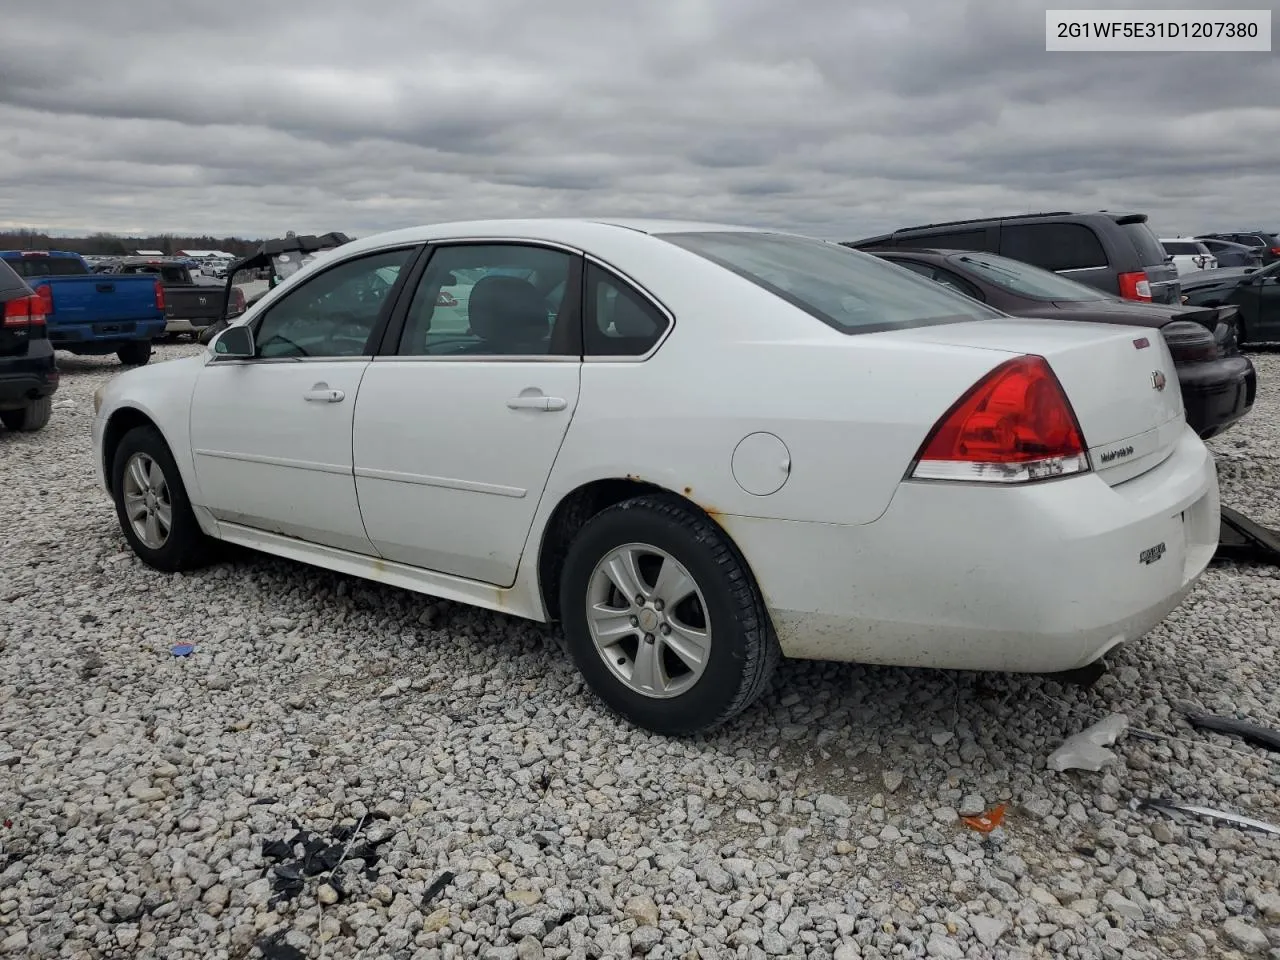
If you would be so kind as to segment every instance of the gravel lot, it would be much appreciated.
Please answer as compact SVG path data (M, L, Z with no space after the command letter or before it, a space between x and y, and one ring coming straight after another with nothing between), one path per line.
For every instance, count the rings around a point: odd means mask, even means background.
M1136 810L1135 797L1170 796L1280 822L1280 765L1275 754L1187 726L1180 713L1188 705L1280 726L1278 573L1270 568L1215 567L1184 606L1088 691L1040 678L784 663L776 690L731 727L701 741L665 742L612 720L585 691L547 628L267 558L244 556L194 576L159 576L133 559L92 476L89 441L93 389L120 371L115 361L65 357L53 423L36 436L0 435L0 955L22 956L199 958L654 957L1280 957L1280 838ZM1280 526L1280 356L1259 355L1261 401L1243 424L1216 442L1226 503ZM356 828L333 884L307 877L301 893L273 907L262 844L343 823ZM1158 738L1126 736L1102 773L1052 773L1044 761L1063 739L1115 710ZM1004 829L987 837L963 826L957 815L1008 802ZM195 351L187 345L162 347L155 362ZM196 645L186 659L169 653L180 642Z

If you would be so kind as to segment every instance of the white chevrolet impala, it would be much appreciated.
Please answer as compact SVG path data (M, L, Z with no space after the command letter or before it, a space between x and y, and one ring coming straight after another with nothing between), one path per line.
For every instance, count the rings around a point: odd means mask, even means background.
M1172 360L1163 341L1140 328L1009 318L927 279L843 246L780 233L680 222L533 220L447 224L386 233L347 244L289 278L215 339L203 355L129 371L98 392L94 437L101 482L114 500L124 535L143 562L167 572L208 563L220 541L539 621L559 620L576 665L606 704L640 726L671 735L706 729L734 716L763 691L779 656L1031 673L1083 667L1144 634L1181 601L1215 552L1220 517L1215 462L1185 420Z

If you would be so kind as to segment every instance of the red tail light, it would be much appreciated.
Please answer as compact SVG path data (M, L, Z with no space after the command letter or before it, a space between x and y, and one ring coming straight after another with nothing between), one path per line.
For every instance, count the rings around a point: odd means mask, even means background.
M1118 278L1120 294L1123 298L1137 301L1152 302L1151 287L1145 271L1134 271L1136 272L1119 273Z
M10 328L45 325L47 315L46 304L51 301L51 296L45 296L39 291L33 295L11 300L4 304L3 313L3 327ZM47 292L49 288L43 287L41 291Z
M1280 247L1272 247L1268 249L1270 249L1270 253L1276 256L1280 257Z
M1087 472L1090 468L1083 436L1068 398L1045 358L1028 354L1002 363L966 392L936 424L918 454L910 476L915 479L1018 483Z
M156 305L159 310L164 311L166 306L163 286L161 281L156 281L154 287Z
M1173 321L1163 327L1161 333L1167 344L1175 363L1198 362L1217 359L1219 355L1219 345L1214 333L1201 324L1193 321Z

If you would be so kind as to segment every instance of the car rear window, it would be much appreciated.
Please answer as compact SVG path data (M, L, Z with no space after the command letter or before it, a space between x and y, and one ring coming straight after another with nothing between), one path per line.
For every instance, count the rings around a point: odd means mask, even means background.
M1198 244L1190 242L1164 241L1162 245L1164 249L1168 254L1176 256L1183 255L1196 255L1201 254Z
M88 272L83 262L77 258L69 257L22 257L24 258L6 261L23 278L84 275Z
M1027 262L1048 270L1062 270L1096 268L1108 266L1106 254L1097 236L1091 228L1083 224L1063 222L1059 223L1005 223L1000 230L1000 254Z
M1107 299L1107 295L1099 289L1071 280L1056 273L1005 257L982 253L954 254L947 258L948 263L969 275L1020 296L1047 301L1089 302Z
M1139 257L1141 263L1144 267L1165 264L1167 256L1157 237L1148 225L1144 222L1122 223L1121 228L1133 244Z
M876 257L836 244L795 236L756 232L698 232L660 235L662 239L698 255L746 279L841 332L851 334L917 327L935 324L989 319L1000 314L942 285L899 268Z

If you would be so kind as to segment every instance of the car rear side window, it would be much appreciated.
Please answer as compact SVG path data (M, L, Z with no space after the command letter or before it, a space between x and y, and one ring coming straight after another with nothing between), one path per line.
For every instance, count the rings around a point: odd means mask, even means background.
M927 235L900 238L895 241L897 246L919 249L927 248L973 250L987 250L988 242L986 229L944 233L931 233Z
M670 323L669 318L642 294L617 276L589 261L586 267L586 300L584 350L585 356L602 357L643 356L659 342Z
M1140 262L1144 267L1160 265L1166 262L1166 253L1155 234L1146 222L1128 222L1120 226L1133 245L1139 257Z
M840 245L801 237L768 233L727 231L669 234L661 238L705 258L764 289L841 332L851 334L917 327L940 323L987 320L999 314L932 281L900 269L876 257Z
M1049 270L1089 269L1108 266L1107 258L1099 239L1090 227L1075 223L1040 223L1036 224L1006 224L1001 227L1000 253L1004 256L1030 263Z
M1171 255L1177 256L1184 255L1195 255L1202 254L1198 244L1190 242L1182 242L1168 241L1162 243L1164 250Z

